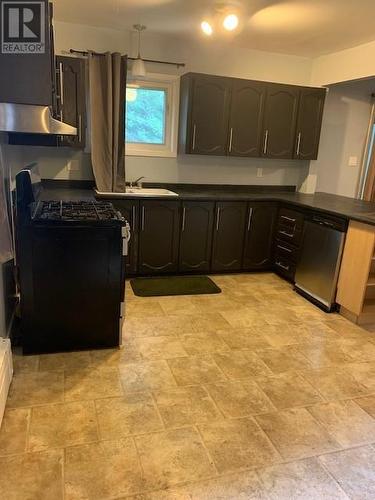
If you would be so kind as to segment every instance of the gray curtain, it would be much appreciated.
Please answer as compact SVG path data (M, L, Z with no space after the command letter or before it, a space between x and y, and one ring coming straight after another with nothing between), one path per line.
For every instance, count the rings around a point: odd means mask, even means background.
M125 191L125 137L124 133L125 125L125 103L127 58L117 53L107 53L103 55L89 52L88 56L90 105L91 145L92 167L98 191L113 192Z

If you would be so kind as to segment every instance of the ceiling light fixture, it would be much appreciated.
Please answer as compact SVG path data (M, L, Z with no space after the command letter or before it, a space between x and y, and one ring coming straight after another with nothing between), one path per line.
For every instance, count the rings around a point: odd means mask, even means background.
M211 36L213 32L213 29L209 22L205 21L204 20L201 24L201 28L204 34L208 36Z
M140 24L136 24L132 26L138 33L138 53L137 58L133 61L132 68L131 72L133 77L142 77L146 76L146 68L144 60L141 57L141 35L142 31L146 30L146 26Z
M227 31L231 31L235 30L238 26L239 22L238 16L234 14L230 14L226 16L223 21L223 26Z

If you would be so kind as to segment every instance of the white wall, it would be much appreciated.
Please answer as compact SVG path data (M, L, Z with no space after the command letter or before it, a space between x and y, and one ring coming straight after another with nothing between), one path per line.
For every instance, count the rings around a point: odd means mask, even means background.
M188 44L179 39L171 39L146 33L143 44L143 53L149 58L186 62L186 67L180 70L179 74L190 71L203 72L230 76L298 84L308 84L311 76L311 61L305 58L236 48L205 40L196 44ZM218 157L185 157L173 158L126 157L127 180L131 180L144 174L148 181L163 182L205 183L298 185L308 172L308 162L255 159L234 159ZM32 161L38 161L43 177L63 179L92 179L90 155L65 148L61 149L52 148L8 146L4 149L6 157L15 172ZM79 49L91 49L97 51L118 51L135 55L135 41L131 33L93 27L55 22L55 44L57 53L66 54L70 48ZM167 71L178 74L175 68L158 66L151 66L150 71ZM70 160L78 161L79 171L68 171L67 165ZM257 167L263 167L263 177L257 177Z
M356 197L358 188L359 177L371 112L371 93L375 91L375 79L365 81L354 82L332 86L327 97L323 119L319 156L317 161L312 161L310 165L310 175L317 175L317 180L316 190L351 197ZM350 157L357 157L359 164L355 167L348 166Z
M319 86L324 85L375 76L375 41L358 46L316 58L313 62L311 80L311 84Z

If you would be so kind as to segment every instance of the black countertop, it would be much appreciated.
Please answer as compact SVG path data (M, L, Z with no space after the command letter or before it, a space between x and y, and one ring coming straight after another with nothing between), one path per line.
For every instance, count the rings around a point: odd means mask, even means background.
M179 197L170 199L192 201L196 200L207 201L273 201L284 202L299 207L343 217L347 219L375 225L375 203L363 201L341 196L325 193L305 194L292 191L293 187L289 186L284 187L266 186L261 187L251 186L247 187L235 186L189 185L177 185L165 184L164 187L178 193ZM43 199L82 200L94 199L95 193L90 184L85 185L72 183L68 184L62 181L47 182L44 187ZM138 197L123 197L119 195L118 200L133 199L141 199ZM150 198L145 199L161 199L157 197Z

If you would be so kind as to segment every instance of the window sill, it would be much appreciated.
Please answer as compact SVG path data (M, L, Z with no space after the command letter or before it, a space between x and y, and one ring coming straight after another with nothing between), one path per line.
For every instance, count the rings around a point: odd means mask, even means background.
M177 153L172 151L155 151L139 150L135 150L133 151L129 151L125 153L126 158L127 157L134 157L132 156L141 157L147 157L166 158L175 158L177 157Z

